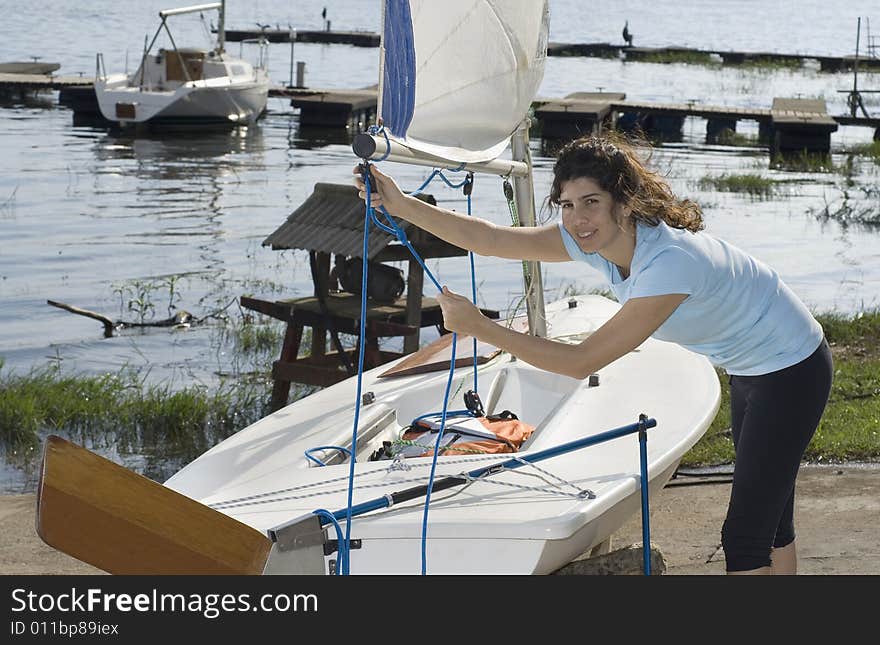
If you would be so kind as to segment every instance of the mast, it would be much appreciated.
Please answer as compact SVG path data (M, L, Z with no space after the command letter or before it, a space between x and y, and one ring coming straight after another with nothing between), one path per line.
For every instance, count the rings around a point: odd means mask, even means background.
M218 50L221 55L225 52L225 0L221 0L219 12L218 35Z
M536 226L536 215L532 163L529 146L529 132L530 118L526 117L513 135L511 141L512 160L526 164L528 171L521 175L513 175L514 198L521 224L525 226ZM524 286L530 334L541 337L547 337L546 319L540 261L530 261L526 263L528 271L524 278Z

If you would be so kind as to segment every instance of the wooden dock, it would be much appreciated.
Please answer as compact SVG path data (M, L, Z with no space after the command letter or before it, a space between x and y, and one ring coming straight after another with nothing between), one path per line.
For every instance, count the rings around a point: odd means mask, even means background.
M375 120L378 98L377 87L348 90L320 90L289 88L276 88L269 93L273 97L290 97L290 105L300 111L299 126L325 128L356 128L362 131Z
M705 118L707 122L707 142L717 142L724 133L735 132L737 121L750 120L758 122L760 130L759 138L770 143L772 149L781 151L794 147L805 147L809 150L826 151L830 148L830 133L836 131L839 125L870 127L875 129L874 138L880 140L880 117L863 117L847 115L828 115L824 101L775 97L771 108L748 108L702 104L695 101L684 103L662 103L626 100L625 94L612 92L578 92L561 99L539 98L532 102L540 136L549 140L567 139L607 127L639 127L647 132L679 134L685 117ZM354 89L326 89L274 86L268 91L271 97L289 99L292 107L299 111L299 125L306 128L362 130L375 121L377 106L377 86ZM92 80L84 77L0 73L0 96L13 96L42 91L59 90L59 103L72 109L75 117L93 115L98 113Z
M680 133L684 117L704 117L707 122L707 143L717 142L724 131L735 132L739 120L753 120L759 123L759 137L769 144L772 155L804 150L811 153L828 153L830 149L830 135L842 124L875 127L875 140L880 136L880 118L838 117L828 115L825 100L777 97L773 99L772 106L768 109L705 105L694 102L675 104L628 101L620 93L574 93L561 100L551 100L536 106L535 116L540 125L542 138L566 140L579 136L598 133L607 128L621 126L621 115L630 115L629 127L637 127L650 132L652 124L645 117L656 116L663 120L655 124L661 134Z
M806 149L811 152L827 152L830 148L830 135L840 124L875 128L875 139L880 135L880 118L871 118L828 115L824 100L776 97L769 108L750 108L710 105L693 102L678 104L626 100L625 94L612 92L578 92L561 99L538 99L532 104L542 139L568 139L585 134L601 131L604 127L617 127L620 117L627 117L645 131L680 132L685 117L706 118L707 142L714 143L720 140L725 132L735 132L738 120L752 120L758 122L761 139L769 143L774 154L792 149ZM378 93L375 87L355 90L317 90L290 88L276 88L271 95L291 98L291 105L300 111L300 125L305 127L350 128L374 122Z
M61 90L66 88L92 86L93 79L79 76L54 76L38 74L0 73L0 96L9 97L22 97L36 93Z
M338 31L278 29L254 30L225 30L225 38L227 42L237 42L265 37L269 43L288 43L292 41L300 43L336 44L345 44L363 47L379 47L380 37L378 33L362 31Z
M548 44L547 56L617 58L627 61L667 62L698 62L702 59L717 61L724 65L774 64L787 65L803 65L806 60L818 60L821 71L834 72L853 70L856 64L863 70L880 70L880 58L860 56L833 56L818 54L793 54L774 52L747 52L679 47L672 46L651 48L626 46L603 42L587 43L566 43L552 42ZM262 30L225 30L226 41L233 42L264 37L271 43L287 43L292 42L331 44L344 44L363 47L379 47L380 36L377 32L357 31L330 31L283 29L277 28Z

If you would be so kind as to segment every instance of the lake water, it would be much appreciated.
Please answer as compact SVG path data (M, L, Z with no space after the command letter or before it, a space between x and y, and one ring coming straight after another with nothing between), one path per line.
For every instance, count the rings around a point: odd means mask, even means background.
M34 104L0 106L0 352L7 371L25 372L32 367L59 360L69 372L103 373L131 365L158 381L210 383L230 365L229 349L217 343L209 324L178 333L162 329L103 338L101 323L46 305L49 298L130 321L136 315L124 306L139 285L149 289L155 319L166 317L169 303L201 317L226 307L239 296L294 297L312 294L307 257L303 252L274 252L260 245L312 191L316 181L348 182L355 158L345 139L309 140L299 134L296 115L286 100L270 99L268 116L249 130L192 137L130 137L91 127L74 127L71 113L50 95ZM844 206L876 219L880 206L876 163L858 157L850 180L837 173L794 173L769 170L766 148L705 145L703 119L687 119L683 141L658 148L654 156L677 192L703 204L708 229L771 264L813 310L853 312L880 305L880 227L841 223L818 215ZM551 0L551 41L622 43L621 30L626 19L639 47L670 45L732 50L841 55L854 53L857 17L880 30L878 3L861 0L846 3L709 0L673 3L638 0L588 4L575 0ZM637 63L587 58L549 58L539 96L560 97L575 91L622 91L632 100L683 101L767 108L776 96L823 97L831 114L847 113L844 91L852 86L852 74L820 73L816 64L799 69L764 70ZM29 4L0 0L0 62L37 57L62 64L59 74L92 76L97 52L103 52L108 72L134 68L145 37L156 29L158 10L176 5L150 0L135 2L35 0ZM254 28L257 23L317 30L324 5L334 30L378 30L379 3L363 0L329 0L321 3L273 0L229 1L227 29ZM297 43L293 58L306 63L306 85L324 88L355 88L377 82L377 49ZM521 291L520 263L478 257L476 264L481 305L506 311ZM702 177L747 172L787 180L776 198L763 200L699 188ZM544 266L548 300L567 288L582 291L603 287L596 274L570 263ZM510 222L498 178L478 176L474 193L474 213L500 223ZM454 290L470 289L466 259L430 261L428 267ZM843 164L845 147L872 141L870 128L842 127L831 137L835 162ZM192 16L180 18L175 33L178 44L207 45L207 26ZM290 46L270 45L270 74L277 85L288 83ZM551 159L542 156L535 140L535 183L539 204L549 192ZM415 188L427 174L426 168L388 165L404 187ZM446 208L465 209L462 195L434 186L430 190ZM880 73L859 73L860 87L880 90ZM880 94L865 94L867 110L880 115ZM755 134L758 125L745 122L739 131ZM171 284L179 296L171 302Z

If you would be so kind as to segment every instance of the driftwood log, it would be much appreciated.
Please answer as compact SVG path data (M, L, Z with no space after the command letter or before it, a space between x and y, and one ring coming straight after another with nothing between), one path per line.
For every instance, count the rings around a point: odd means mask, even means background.
M157 321L141 322L128 322L119 320L114 321L102 314L64 303L51 300L47 300L48 304L76 314L85 316L97 320L103 324L105 338L112 337L114 330L121 329L128 327L170 327L180 325L187 325L198 321L195 317L187 311L181 310L177 312L169 318Z

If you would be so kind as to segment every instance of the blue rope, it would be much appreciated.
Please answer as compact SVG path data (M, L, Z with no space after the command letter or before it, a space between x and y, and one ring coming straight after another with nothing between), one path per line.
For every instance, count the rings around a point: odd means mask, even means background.
M370 221L378 228L382 230L390 235L399 237L397 233L394 229L383 224L376 219L375 214L375 210L371 209L369 216ZM401 233L405 234L401 229Z
M383 206L378 207L381 213L390 226L390 228L382 224L376 219L370 200L370 188L369 181L367 181L367 208L371 221L388 234L395 235L400 242L406 247L438 290L443 291L441 286L418 253L412 246L403 230ZM461 182L456 184L452 183L439 169L434 169L420 187L407 194L414 195L420 194L437 175L451 188L462 188L472 181L470 175ZM476 306L476 292L473 253L469 252L471 271L473 301ZM472 214L472 204L471 195L467 194L468 216ZM474 361L476 366L476 339L474 339ZM475 390L477 390L475 381Z
M410 195L416 195L421 194L424 190L433 180L437 175L442 172L438 169L434 169L426 180L416 189L408 193Z
M356 447L361 400L365 338L365 313L367 309L367 288L369 227L370 221L385 232L395 235L400 242L405 245L438 290L443 291L441 286L409 241L405 233L383 206L379 208L390 227L387 227L377 220L372 203L369 170L366 166L364 173L366 200L366 211L362 259L361 308L359 336L358 374L355 411L351 445ZM450 368L444 396L440 427L436 440L424 507L421 542L422 562L422 575L426 575L427 522L431 490L435 476L437 459L448 416L471 415L470 411L448 411L449 396L455 369L457 346L457 334L453 333ZM353 454L350 464L345 538L339 540L339 567L337 571L349 576L349 559L355 460ZM461 188L473 182L471 173L460 184L454 184L439 170L435 169L419 189L409 194L418 194L438 175L451 188ZM469 252L471 268L472 296L476 306L476 289L473 253ZM477 390L477 341L473 339L474 371L474 389ZM469 216L471 215L472 205L470 190L466 190ZM429 414L417 418L423 418L433 415Z
M405 232L394 220L383 206L379 208L393 229L393 232L376 220L372 208L368 207L371 220L382 230L390 234L396 235L399 241L405 245L439 291L442 291L442 287L427 267L422 259L408 241ZM467 207L467 215L472 217L472 198L471 191L473 183L473 176L470 172L460 183L452 183L441 170L435 168L419 188L408 194L412 195L420 194L437 175L450 187L454 189L466 187ZM477 306L474 257L473 252L468 251L471 273L472 301ZM477 338L472 338L472 348L474 375L474 391L478 392Z
M367 309L368 246L369 242L369 224L365 219L362 255L361 313L359 328L358 374L357 381L356 402L351 445L354 449L357 445L357 430L359 419L362 395L363 366L366 334L365 333L365 321ZM348 501L346 515L346 527L344 545L346 552L350 547L350 541L355 460L354 457L350 463L348 490ZM369 173L365 173L366 192L367 198L366 207L368 213L372 212L371 199L371 191L369 181ZM343 575L349 575L348 558L343 562L340 557ZM340 541L340 553L344 547Z
M451 188L456 189L465 186L469 181L467 177L461 183L454 184L446 177L442 170L438 169L434 169L427 179L423 182L421 186L415 190L408 193L410 195L414 195L421 194L428 185L432 182L434 178L438 176ZM453 169L453 172L457 172L457 169Z
M448 417L469 416L474 417L473 413L469 410L447 411L446 416ZM432 412L417 417L412 421L414 422L427 418L434 417L438 414L436 412Z
M426 265L424 261L413 247L407 238L406 234L394 220L384 207L380 205L380 210L393 229L393 234L395 234L400 242L405 245L412 255L422 268L424 272L434 284L438 291L442 291L442 287ZM369 185L367 182L368 209L372 208L369 204Z
M424 506L421 541L421 574L426 576L427 562L427 523L431 494L441 442L445 431L448 401L452 382L454 377L457 334L453 332L452 347L452 357L444 396L440 427L435 443Z
M346 576L348 573L350 552L347 541L343 539L342 531L340 526L334 515L330 512L324 509L317 509L312 513L326 519L333 524L336 530L339 556L335 575L339 575L344 568Z

